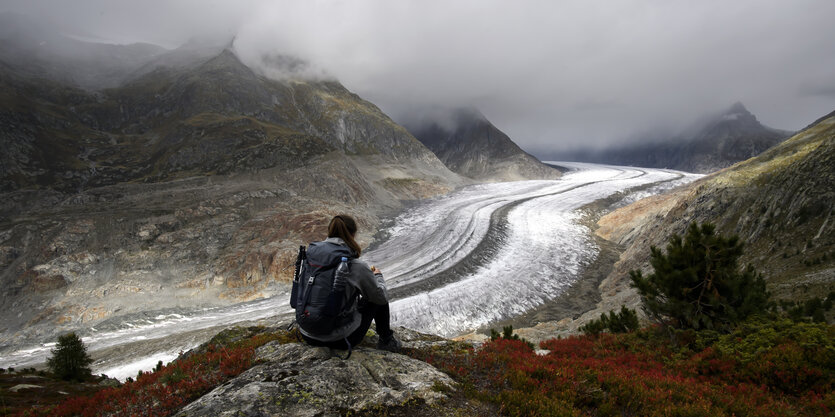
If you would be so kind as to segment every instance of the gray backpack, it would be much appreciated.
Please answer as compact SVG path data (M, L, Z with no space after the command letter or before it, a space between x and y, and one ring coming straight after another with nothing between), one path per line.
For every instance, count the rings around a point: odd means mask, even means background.
M296 310L296 321L300 328L310 335L327 335L336 329L345 325L352 320L352 312L350 308L354 302L345 303L345 287L334 289L334 282L337 268L343 257L351 259L356 257L349 248L338 244L327 242L313 242L307 248L301 247L297 258L290 304Z

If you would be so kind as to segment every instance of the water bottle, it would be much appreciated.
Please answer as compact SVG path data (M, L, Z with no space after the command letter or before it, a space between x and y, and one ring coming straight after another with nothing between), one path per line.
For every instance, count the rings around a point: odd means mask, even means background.
M342 257L341 261L336 270L332 290L334 292L342 292L344 291L350 274L348 262L348 257Z
M328 297L328 301L324 311L327 316L334 317L341 313L344 305L346 284L348 280L349 274L348 257L342 257L341 261L336 270L334 276L332 290Z

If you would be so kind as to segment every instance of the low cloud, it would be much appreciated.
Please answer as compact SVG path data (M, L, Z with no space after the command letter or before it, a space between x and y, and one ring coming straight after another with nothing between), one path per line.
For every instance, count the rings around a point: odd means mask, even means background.
M636 132L682 127L705 113L718 111L740 100L764 123L777 128L797 129L833 109L835 102L826 85L835 85L832 41L835 37L835 2L820 0L779 1L775 0L703 1L630 0L625 2L472 0L451 2L434 0L412 1L359 0L349 1L201 1L197 0L124 2L82 0L56 4L36 1L7 3L18 8L63 20L104 38L150 42L172 46L198 35L236 34L234 46L242 60L277 78L288 72L321 78L335 78L400 121L414 119L419 111L448 107L475 106L523 147L533 151L603 145L639 137ZM289 65L277 57L298 57Z

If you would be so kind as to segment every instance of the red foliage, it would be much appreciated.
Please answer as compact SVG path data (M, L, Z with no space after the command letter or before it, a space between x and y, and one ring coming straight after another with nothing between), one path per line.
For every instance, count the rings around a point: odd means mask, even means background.
M275 339L274 334L261 334L234 344L228 348L213 345L209 345L205 351L171 363L156 372L141 373L135 381L126 383L119 387L102 390L91 396L70 398L55 407L45 410L29 410L19 414L25 416L47 415L52 416L105 416L112 415L151 416L168 416L222 383L238 375L252 366L255 348Z
M541 347L551 352L540 357L521 341L501 339L486 343L480 350L472 354L449 354L443 357L425 358L458 379L470 394L480 399L498 404L505 415L623 415L664 416L669 415L710 416L754 415L761 416L806 415L828 415L833 408L832 375L819 369L805 368L804 372L793 372L800 348L793 344L783 344L763 353L762 359L745 366L733 358L722 357L710 348L697 353L672 351L662 342L642 339L637 335L602 334L596 337L586 336L542 342Z

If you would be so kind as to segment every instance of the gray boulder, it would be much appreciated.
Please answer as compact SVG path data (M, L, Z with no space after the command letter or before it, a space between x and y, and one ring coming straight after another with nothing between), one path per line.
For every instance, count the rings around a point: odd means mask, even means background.
M422 400L429 403L445 398L444 391L455 383L446 375L430 365L406 356L360 346L355 349L348 360L340 359L346 353L299 343L283 344L272 342L257 349L256 358L260 363L182 409L176 416L334 416L371 408L401 405L410 400Z

